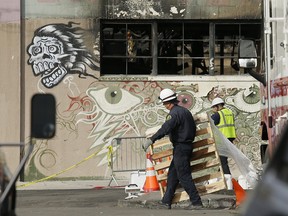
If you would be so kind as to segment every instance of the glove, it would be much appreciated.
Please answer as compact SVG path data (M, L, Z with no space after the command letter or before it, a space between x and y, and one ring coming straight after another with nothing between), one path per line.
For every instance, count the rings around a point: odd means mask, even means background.
M153 143L151 139L147 139L145 143L142 144L142 147L145 152L146 152L149 146Z

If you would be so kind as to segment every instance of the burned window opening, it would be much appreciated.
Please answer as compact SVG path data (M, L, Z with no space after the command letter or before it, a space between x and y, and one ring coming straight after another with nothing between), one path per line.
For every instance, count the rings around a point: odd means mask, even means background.
M238 40L245 38L254 39L261 47L261 24L260 20L247 21L241 21L237 22L233 21L217 22L213 21L161 20L101 20L101 48L100 52L101 58L101 75L230 75L245 74L237 65Z

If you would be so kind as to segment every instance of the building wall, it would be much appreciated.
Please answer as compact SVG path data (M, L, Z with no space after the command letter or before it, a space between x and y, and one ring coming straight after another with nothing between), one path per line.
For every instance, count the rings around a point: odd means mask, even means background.
M213 1L209 0L156 0L148 2L144 0L129 0L125 1L107 1L108 3L106 6L105 10L107 18L112 18L116 19L119 18L153 18L190 19L257 19L261 18L261 1L257 0L251 0L253 1L246 0L242 1L232 0L217 0Z
M1 130L5 132L5 141L21 141L20 132L24 133L23 141L28 143L30 134L30 99L34 93L51 93L55 95L57 103L57 127L56 136L50 140L37 140L34 150L25 168L25 181L40 179L48 180L58 178L81 179L109 178L111 171L109 164L109 153L108 148L114 138L126 136L144 136L147 129L161 125L164 121L167 112L157 99L162 88L174 88L188 102L184 104L195 114L203 113L209 110L211 99L217 95L224 97L228 106L235 112L237 127L237 145L257 166L259 162L259 155L258 150L260 138L256 136L259 123L259 84L252 77L241 76L241 80L236 76L218 76L208 77L190 76L184 77L176 76L172 77L160 76L133 77L119 76L100 76L99 51L99 18L180 18L188 19L251 18L260 19L260 8L252 7L248 10L243 10L250 4L259 6L259 1L151 1L91 1L45 1L26 1L25 10L25 24L24 45L25 49L20 57L20 25L7 22L2 23L1 32L5 37L1 41L2 46L7 52L1 52L1 64L3 71L7 71L9 76L2 72L1 87L1 101L5 101L4 110L11 112L11 116L2 112ZM59 31L63 34L75 30L78 37L82 52L68 52L66 48L62 54L55 54L55 58L61 66L59 70L67 71L66 75L59 81L48 87L43 83L45 74L33 66L45 61L42 55L31 58L32 48L43 36L38 31L42 29L52 35ZM25 88L20 89L20 58L23 58L23 73ZM63 42L65 44L77 48L75 43ZM20 120L24 116L24 127L21 129ZM20 153L16 152L15 161L19 161ZM21 92L24 105L20 104ZM81 28L80 33L73 28ZM249 15L244 11L250 11ZM110 94L116 91L116 95Z
M0 143L5 145L13 143L18 144L20 143L20 112L21 114L20 105L20 32L19 23L10 22L12 23L0 23L0 44L1 48L0 57L0 63L1 67L0 80L1 83L0 88L0 96L1 106L0 119L1 119L0 128L1 133L0 139ZM0 153L1 151L5 152L6 158L7 163L10 164L11 170L15 170L17 166L19 161L20 155L19 147L10 147L2 146L0 149ZM14 157L10 157L11 154Z

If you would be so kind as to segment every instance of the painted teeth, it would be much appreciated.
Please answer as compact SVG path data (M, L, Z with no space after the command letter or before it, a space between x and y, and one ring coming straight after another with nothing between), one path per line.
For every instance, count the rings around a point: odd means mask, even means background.
M60 76L62 75L63 71L62 71L59 69L56 70L58 71L54 71L53 74L43 79L43 83L46 84L48 84L52 82ZM46 75L48 72L49 71L46 71Z
M43 66L44 64L44 70L48 70L49 68L49 66L47 62L44 62Z

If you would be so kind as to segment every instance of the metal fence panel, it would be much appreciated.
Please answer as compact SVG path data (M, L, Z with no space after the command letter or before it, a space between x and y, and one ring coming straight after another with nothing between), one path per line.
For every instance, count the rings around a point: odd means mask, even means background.
M113 139L111 143L111 148L112 146L113 150L111 154L111 163L112 177L109 183L109 185L111 184L112 180L114 180L118 186L118 184L115 178L115 172L128 172L140 170L138 171L144 171L146 168L146 153L142 148L142 144L146 141L146 137L120 137Z

